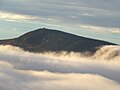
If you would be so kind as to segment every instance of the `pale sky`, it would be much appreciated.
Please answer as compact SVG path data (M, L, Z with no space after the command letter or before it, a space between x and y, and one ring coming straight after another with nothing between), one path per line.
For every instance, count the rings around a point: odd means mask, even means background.
M45 27L47 28L60 30L71 33L76 34L80 36L83 36L98 39L120 44L120 0L0 0L0 39L13 38L22 35L22 34L36 29Z

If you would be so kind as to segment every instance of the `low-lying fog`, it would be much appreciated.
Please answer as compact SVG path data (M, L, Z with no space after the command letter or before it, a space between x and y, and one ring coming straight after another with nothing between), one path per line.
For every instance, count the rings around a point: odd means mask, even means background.
M17 47L7 45L5 46L0 46L0 90L120 90L120 46L104 46L100 49L92 56L86 56L82 54L78 53L71 52L71 53L64 52L58 53L57 54L53 52L41 53L33 53L25 51Z

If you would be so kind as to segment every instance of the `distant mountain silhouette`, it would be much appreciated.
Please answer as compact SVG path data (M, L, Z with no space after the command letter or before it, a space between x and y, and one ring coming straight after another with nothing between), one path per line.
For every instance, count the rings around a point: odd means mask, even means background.
M1 40L0 43L2 45L12 45L20 47L24 49L25 50L35 52L40 52L53 51L57 52L61 51L65 51L72 52L70 51L79 52L87 52L87 51L91 52L95 52L97 47L99 47L103 45L113 45L115 44L103 41L87 38L79 36L78 36L71 34L60 31L47 29L43 28L33 31L27 33L17 38L13 39L5 40Z

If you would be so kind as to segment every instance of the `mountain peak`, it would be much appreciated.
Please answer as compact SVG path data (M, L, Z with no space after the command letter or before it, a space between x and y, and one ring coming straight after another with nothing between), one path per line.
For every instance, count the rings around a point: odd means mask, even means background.
M96 51L96 48L101 46L104 45L113 45L113 43L111 43L103 41L87 38L79 36L78 36L64 32L61 31L48 29L44 28L40 28L40 29L35 30L27 33L17 38L9 40L4 40L0 41L0 44L8 45L12 45L20 47L24 49L25 50L31 51L34 52L43 52L52 51L56 52L63 51L72 52L70 51L77 52L92 52L92 53Z

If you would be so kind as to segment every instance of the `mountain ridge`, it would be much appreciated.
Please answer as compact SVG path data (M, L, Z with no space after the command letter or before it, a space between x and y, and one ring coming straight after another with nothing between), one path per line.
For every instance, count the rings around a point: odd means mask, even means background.
M63 51L72 52L70 51L77 52L90 52L94 53L97 49L99 47L105 45L114 45L116 44L100 40L93 39L80 36L79 36L72 34L61 31L49 29L43 28L38 29L33 31L31 31L22 35L17 38L5 40L0 40L0 45L10 45L17 46L25 50L33 52L45 52L49 51L58 52Z

